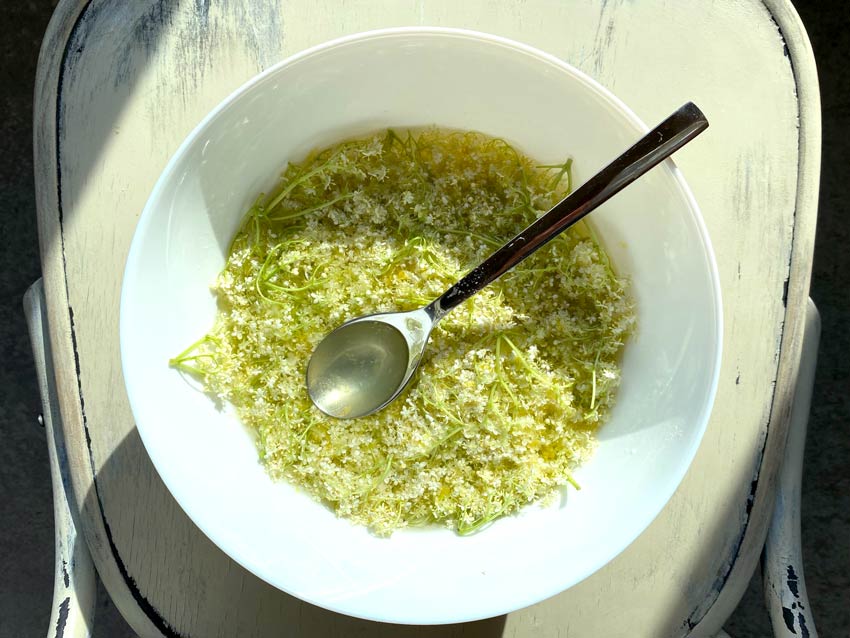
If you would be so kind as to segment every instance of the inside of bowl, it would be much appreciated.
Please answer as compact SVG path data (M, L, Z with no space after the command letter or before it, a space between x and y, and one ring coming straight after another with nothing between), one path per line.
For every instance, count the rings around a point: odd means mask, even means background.
M618 270L631 279L640 324L623 360L623 383L611 421L600 430L598 452L576 475L582 491L568 491L564 502L549 508L532 507L468 538L441 529L403 531L383 540L349 524L289 485L273 483L263 471L251 437L228 410L219 410L195 385L168 367L168 360L210 329L217 309L209 288L224 263L227 247L246 210L259 192L270 187L287 161L302 159L311 149L380 129L430 125L479 131L508 140L544 164L572 156L579 184L637 139L642 125L616 99L583 75L549 57L502 40L461 32L402 30L344 41L309 53L266 72L205 120L178 152L154 190L138 228L126 269L121 314L122 357L130 400L146 448L170 490L197 525L228 554L270 583L316 604L357 616L397 622L452 622L496 615L540 600L579 582L625 548L651 521L674 492L694 454L707 420L716 381L719 347L719 300L710 248L694 202L672 162L655 169L590 216Z

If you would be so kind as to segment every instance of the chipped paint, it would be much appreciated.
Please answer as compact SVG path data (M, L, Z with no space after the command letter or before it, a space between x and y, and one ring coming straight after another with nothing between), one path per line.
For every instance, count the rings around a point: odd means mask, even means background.
M795 635L797 633L795 629L794 622L794 615L792 610L787 607L783 606L782 611L785 624L789 632Z
M70 597L66 597L59 605L58 616L57 622L55 628L55 638L63 638L68 621L70 604L71 600Z
M792 565L787 565L787 583L789 591L793 594L795 598L799 598L798 583L798 578L796 574Z

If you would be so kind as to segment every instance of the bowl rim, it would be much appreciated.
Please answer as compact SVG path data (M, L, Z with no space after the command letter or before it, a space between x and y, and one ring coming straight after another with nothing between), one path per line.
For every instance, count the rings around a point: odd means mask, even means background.
M400 26L363 31L338 37L309 47L284 58L248 79L213 107L186 136L162 169L146 201L133 234L123 272L119 305L119 346L124 383L136 427L151 462L171 495L190 519L217 548L248 571L274 587L304 601L334 612L376 622L431 625L468 622L506 613L531 605L571 588L612 561L639 537L667 505L691 466L707 429L719 384L723 345L723 312L719 271L705 221L693 193L673 160L669 158L664 162L688 207L704 250L713 297L714 315L713 320L716 342L710 386L699 414L698 425L681 463L663 486L657 508L649 509L635 527L635 532L624 545L611 547L594 567L581 574L564 589L553 590L544 596L514 596L515 604L509 608L478 605L473 613L436 618L423 618L410 614L399 615L370 613L356 608L307 596L282 586L279 579L259 565L231 550L225 539L194 516L191 503L186 503L171 483L167 469L163 473L140 420L136 418L134 392L128 383L125 343L128 289L124 284L130 273L137 269L141 251L139 238L147 233L152 221L149 211L165 187L166 179L198 138L220 114L250 89L284 68L318 54L361 41L412 35L463 38L512 49L557 67L607 101L641 134L650 129L622 100L598 81L564 60L533 46L499 35L463 28L432 26Z

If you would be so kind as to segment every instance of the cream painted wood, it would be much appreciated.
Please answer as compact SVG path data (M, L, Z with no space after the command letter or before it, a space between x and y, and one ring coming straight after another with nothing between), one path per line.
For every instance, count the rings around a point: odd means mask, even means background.
M74 504L72 487L69 474L71 467L67 462L67 451L59 413L58 398L54 381L54 367L48 338L43 285L40 279L28 289L24 297L24 312L26 316L42 402L41 421L44 427L47 441L53 496L55 549L54 556L54 583L52 607L46 635L52 638L89 638L94 619L96 592L95 570L88 547L75 522L80 510Z
M772 518L762 559L765 602L776 638L791 638L795 636L818 637L806 586L801 548L801 488L806 435L817 361L817 354L821 331L820 315L810 299L807 308L803 347L792 411L791 424Z
M758 559L770 516L777 470L782 455L802 334L815 226L820 134L816 74L807 38L790 3L734 0L575 1L539 0L492 2L336 0L171 1L63 0L58 7L43 46L36 92L36 151L39 223L46 296L64 431L80 520L96 566L116 604L141 636L377 635L382 636L666 636L709 635L717 631L740 596ZM121 378L117 321L121 274L135 224L154 181L181 140L210 108L255 72L296 51L338 35L410 23L473 28L521 40L564 58L611 88L647 122L656 122L690 98L706 112L712 129L676 157L701 206L717 253L725 310L724 361L717 402L705 440L682 486L651 527L617 559L576 587L536 606L497 619L444 628L405 628L377 625L328 613L280 593L238 567L209 542L171 499L145 454L133 424Z

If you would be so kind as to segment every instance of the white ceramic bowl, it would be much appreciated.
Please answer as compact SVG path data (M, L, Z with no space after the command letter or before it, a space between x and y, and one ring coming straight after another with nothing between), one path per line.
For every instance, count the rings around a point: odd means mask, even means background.
M513 141L529 155L546 163L572 154L580 183L635 141L648 128L617 98L585 75L550 55L501 38L460 30L409 28L367 33L330 42L287 59L248 82L208 115L183 143L160 177L142 214L127 261L121 300L120 338L126 386L141 437L164 482L193 521L226 553L267 582L316 605L359 617L401 623L449 623L489 617L526 606L569 588L610 561L640 534L670 498L691 463L707 423L718 379L721 337L720 296L715 262L698 208L682 176L668 160L590 216L620 271L631 278L638 306L639 329L627 347L623 363L623 382L612 418L599 432L600 447L591 461L575 474L583 490L569 492L564 504L547 508L531 507L469 538L441 529L403 531L383 540L341 519L288 484L271 482L260 465L252 439L229 411L218 412L210 400L168 366L168 360L211 328L216 308L208 288L224 264L226 246L255 194L269 187L287 161L302 159L311 149L382 128L427 125L476 130Z

